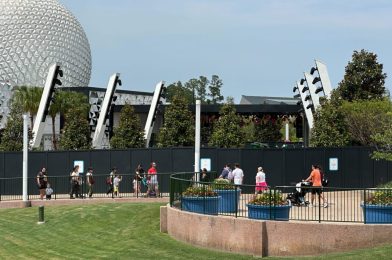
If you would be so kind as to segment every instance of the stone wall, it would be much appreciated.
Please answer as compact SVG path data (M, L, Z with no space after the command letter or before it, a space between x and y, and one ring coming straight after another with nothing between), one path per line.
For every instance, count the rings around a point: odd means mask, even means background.
M349 251L364 248L369 248L384 244L392 243L392 225L369 225L354 223L333 223L268 221L254 220L221 216L214 216L191 213L166 206L161 208L161 231L166 232L175 239L199 246L217 250L261 256L285 256L316 255L336 252Z

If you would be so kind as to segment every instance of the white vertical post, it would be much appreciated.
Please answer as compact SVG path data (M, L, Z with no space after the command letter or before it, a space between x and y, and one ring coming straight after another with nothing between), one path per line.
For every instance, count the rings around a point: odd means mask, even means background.
M309 103L309 101L305 101L306 94L302 92L303 87L304 86L300 84L297 80L296 85L299 91L301 99L303 106L303 107L306 117L308 123L309 129L312 129L313 127L313 123L314 119L312 110L306 108Z
M28 201L28 153L28 116L25 114L23 114L23 193L22 198L24 202Z
M164 86L164 81L160 81L156 86L150 108L147 118L144 131L144 137L146 141L146 148L148 148L150 143L151 136L155 120L156 112L157 114L157 109L161 96L162 89Z
M289 141L289 124L290 123L286 122L285 127L285 141Z
M323 62L316 60L315 61L316 65L321 82L323 88L324 94L327 99L330 99L332 90L332 86L330 81L328 72L327 67Z
M194 170L196 174L195 179L198 182L200 179L200 131L201 125L200 121L201 107L201 102L200 100L196 100L196 104L195 121L195 157Z
M116 90L116 88L120 75L119 73L115 73L110 77L102 105L100 111L97 123L92 142L92 146L96 149L102 149L102 140L105 132L107 117L112 101L113 96Z

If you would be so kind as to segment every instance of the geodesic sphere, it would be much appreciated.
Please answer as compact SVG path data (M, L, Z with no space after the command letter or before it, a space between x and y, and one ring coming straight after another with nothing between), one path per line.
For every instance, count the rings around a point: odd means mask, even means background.
M88 86L91 74L91 55L89 43L84 31L77 19L63 6L56 0L0 0L0 81L7 82L12 85L40 86L44 86L49 67L55 62L59 62L63 71L62 86L67 87L83 87Z

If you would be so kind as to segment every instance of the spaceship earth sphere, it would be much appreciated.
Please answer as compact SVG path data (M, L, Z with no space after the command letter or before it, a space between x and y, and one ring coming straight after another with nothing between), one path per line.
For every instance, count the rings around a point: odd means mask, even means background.
M67 87L83 87L88 86L91 74L91 55L89 43L85 33L82 27L75 17L75 16L56 0L0 0L0 82L8 83L14 86L44 86L49 67L55 62L59 62L63 71L62 86Z

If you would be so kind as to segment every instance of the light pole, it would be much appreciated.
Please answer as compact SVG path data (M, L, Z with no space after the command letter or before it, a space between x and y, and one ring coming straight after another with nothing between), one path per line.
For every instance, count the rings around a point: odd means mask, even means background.
M195 156L194 171L196 175L195 177L195 179L197 183L200 179L200 133L201 125L200 121L201 107L201 102L200 100L196 100L196 106L195 125Z
M23 184L22 203L22 207L30 207L32 202L28 201L28 124L29 119L27 115L28 114L23 114L23 179Z

